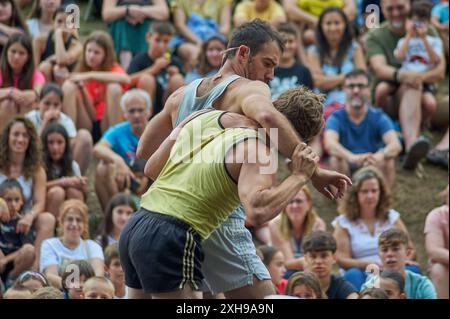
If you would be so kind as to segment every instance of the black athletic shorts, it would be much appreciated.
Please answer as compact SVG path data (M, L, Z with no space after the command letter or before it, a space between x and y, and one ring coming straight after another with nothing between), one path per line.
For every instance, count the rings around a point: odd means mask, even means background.
M149 211L141 207L136 213L132 215L123 230L119 240L119 251L120 259L125 275L125 282L128 287L136 289L141 289L146 293L158 293L171 292L183 289L185 284L190 284L194 290L200 290L203 277L201 270L201 266L204 256L200 242L201 238L188 224L174 217Z

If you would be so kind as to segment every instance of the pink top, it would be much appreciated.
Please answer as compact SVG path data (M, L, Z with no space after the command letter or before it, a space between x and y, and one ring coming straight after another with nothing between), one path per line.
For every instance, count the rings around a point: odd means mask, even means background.
M432 232L441 234L444 238L445 244L445 248L449 250L449 206L443 204L443 206L433 209L428 215L426 219L424 231L425 234Z
M43 74L38 70L36 69L34 72L31 82L30 89L32 89L33 88L35 84L45 84L45 78ZM13 77L14 87L17 88L18 88L20 77L21 76L14 75ZM1 71L0 72L0 87L4 86L3 85L3 77Z

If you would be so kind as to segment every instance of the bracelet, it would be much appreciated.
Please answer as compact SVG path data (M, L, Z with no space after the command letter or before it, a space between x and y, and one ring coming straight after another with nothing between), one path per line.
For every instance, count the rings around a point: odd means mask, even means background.
M125 16L126 18L129 14L129 5L126 5Z

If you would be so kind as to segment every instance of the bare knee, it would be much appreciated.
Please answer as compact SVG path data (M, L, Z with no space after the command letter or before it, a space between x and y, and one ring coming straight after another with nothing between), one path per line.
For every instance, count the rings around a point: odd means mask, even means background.
M77 85L76 85L73 81L69 80L64 81L64 82L62 86L62 90L64 94L71 94L75 93L78 89Z
M448 278L448 267L440 263L433 263L430 269L430 274L429 272L430 277L434 283L438 283L444 281L444 279ZM448 285L448 280L447 283Z
M64 200L66 196L66 192L63 187L58 186L57 186L50 188L47 192L47 199L50 200L58 200L62 201Z
M46 212L42 213L40 213L36 219L36 228L38 232L43 231L49 231L54 229L56 225L56 219L54 215L50 213Z
M108 164L102 161L100 161L97 166L96 171L96 179L106 180L106 177L110 175L112 171L111 169L111 165Z
M74 188L68 188L67 191L67 198L70 199L78 199L83 201L84 199L84 194L81 190Z
M152 87L150 88L156 87L156 81L154 76L149 74L145 74L141 76L140 77L137 84L138 89L139 88L145 88Z
M112 97L120 96L123 92L122 87L117 83L108 83L106 87L106 94L109 96L114 96Z
M24 244L20 249L20 258L28 260L32 260L34 259L36 255L36 251L34 246L30 244Z

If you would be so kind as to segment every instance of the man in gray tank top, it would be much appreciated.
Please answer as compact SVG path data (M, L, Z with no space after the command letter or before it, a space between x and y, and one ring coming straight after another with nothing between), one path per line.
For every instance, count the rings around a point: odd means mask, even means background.
M153 154L175 126L190 114L200 109L209 107L243 114L259 123L264 129L278 128L278 141L274 141L282 154L290 158L295 147L302 142L288 120L272 106L270 90L267 84L274 77L274 68L278 65L284 46L281 36L265 22L255 20L238 27L231 37L222 67L214 77L197 80L173 93L168 99L163 110L149 122L139 142L136 156L146 160ZM242 207L234 212L230 218L203 243L205 254L202 270L213 293L223 292L227 298L262 298L275 292L266 268L256 253L250 232L245 227L245 217ZM351 180L345 175L317 168L312 180L315 188L330 199L342 196ZM131 288L130 297L145 298L147 294ZM336 192L329 189L331 185L335 186Z

